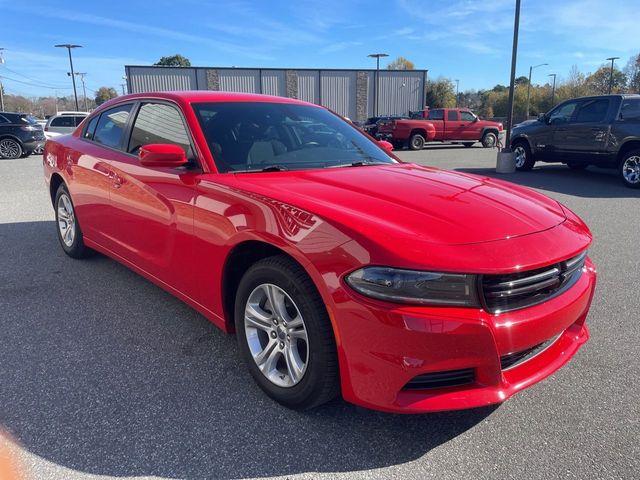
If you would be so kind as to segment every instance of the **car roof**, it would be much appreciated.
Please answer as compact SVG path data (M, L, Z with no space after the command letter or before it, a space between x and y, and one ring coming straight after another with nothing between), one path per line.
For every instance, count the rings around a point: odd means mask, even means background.
M139 93L120 96L105 103L108 104L117 104L129 100L152 98L172 100L178 103L230 102L264 102L283 103L307 105L318 106L313 104L295 99L286 97L256 94L234 92L212 91L197 90L195 91L160 91Z

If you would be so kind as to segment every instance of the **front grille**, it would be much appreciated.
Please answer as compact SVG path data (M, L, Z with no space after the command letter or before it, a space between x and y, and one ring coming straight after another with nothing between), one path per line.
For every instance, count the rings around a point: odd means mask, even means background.
M541 303L562 293L572 286L580 278L587 254L585 250L580 254L567 260L539 269L504 275L484 275L481 279L481 288L484 305L490 313L500 313L524 308Z
M523 363L529 360L544 350L554 342L560 336L556 336L551 339L524 350L507 354L500 357L501 369L505 370Z
M403 387L403 390L417 390L443 388L465 385L473 383L475 378L475 372L473 368L466 368L468 369L453 370L436 372L419 375L414 378Z

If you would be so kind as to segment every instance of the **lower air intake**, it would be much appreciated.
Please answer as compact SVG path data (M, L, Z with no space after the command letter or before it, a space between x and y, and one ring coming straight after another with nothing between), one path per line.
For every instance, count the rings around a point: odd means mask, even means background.
M475 379L475 372L473 368L454 370L435 372L419 375L414 378L404 386L403 390L419 390L445 388L466 385L473 383Z

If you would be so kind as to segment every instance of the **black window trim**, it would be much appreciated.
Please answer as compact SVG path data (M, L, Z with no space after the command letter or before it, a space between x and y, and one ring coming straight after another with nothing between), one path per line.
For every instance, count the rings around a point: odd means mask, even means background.
M607 122L612 105L611 98L609 97L589 97L581 99L575 109L571 118L570 123L583 124L599 123L603 123ZM603 119L599 121L578 121L578 114L581 109L589 103L595 102L600 100L604 100L608 101L608 106Z
M106 109L100 111L95 114L98 118L98 122L96 124L96 128L100 121L100 119L104 113L116 108L126 105L131 105L131 109L127 121L127 123L123 129L123 134L118 147L114 147L103 144L94 140L92 135L91 139L83 137L90 122L90 121L82 128L81 134L78 138L83 141L123 154L127 154L122 149L122 140L127 134L131 119L131 112L133 112L136 106L136 101L123 101L123 102L115 104ZM95 117L89 116L88 117L94 118Z

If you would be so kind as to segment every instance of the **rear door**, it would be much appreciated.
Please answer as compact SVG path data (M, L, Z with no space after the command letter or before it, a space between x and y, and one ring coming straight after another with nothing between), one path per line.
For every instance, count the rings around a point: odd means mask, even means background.
M446 117L444 138L448 140L457 140L463 138L463 132L462 123L460 120L459 111L455 110L446 110Z
M567 123L554 125L554 138L553 143L558 155L567 160L588 163L604 151L608 137L609 125L609 111L613 103L610 97L600 97L581 100L575 107L573 115Z
M436 131L434 140L442 140L444 137L445 126L444 115L444 109L435 109L427 111L429 112L427 118L431 124L432 123Z
M123 152L110 163L113 174L111 193L110 234L115 240L114 252L160 280L182 292L189 291L193 276L191 269L184 266L194 265L192 256L193 214L195 191L195 177L202 172L194 153L193 142L180 109L173 103L153 100L140 102L129 127L130 132L122 144ZM176 144L183 148L193 165L189 167L146 167L141 164L137 155L140 147L149 144Z

